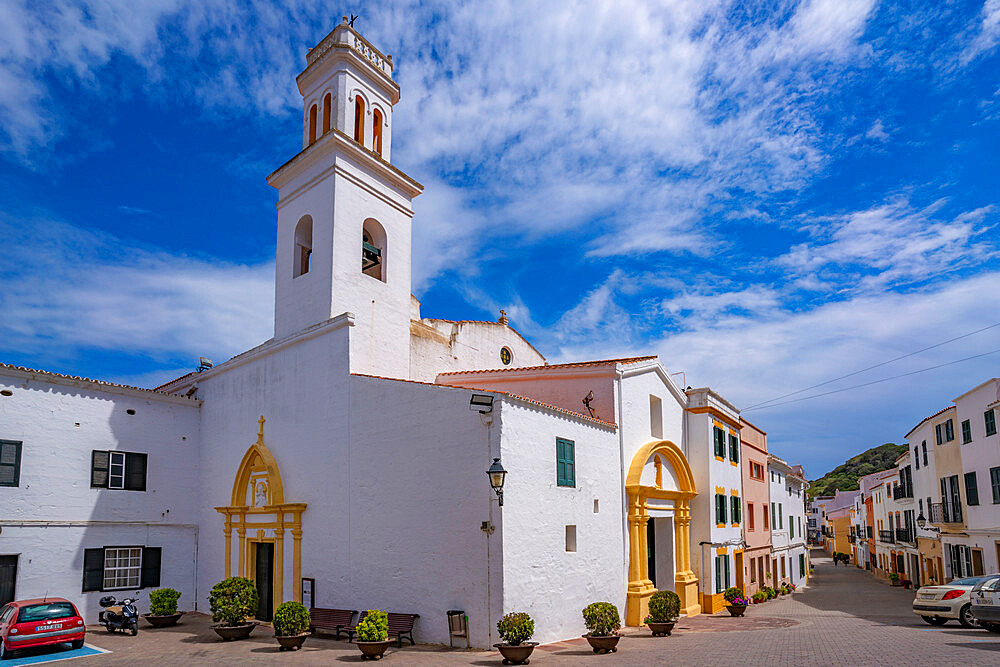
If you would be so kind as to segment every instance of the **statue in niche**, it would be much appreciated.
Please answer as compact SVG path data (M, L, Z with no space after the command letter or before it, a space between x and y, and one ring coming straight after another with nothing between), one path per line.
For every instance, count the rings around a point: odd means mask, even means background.
M267 505L268 490L266 481L261 480L256 483L254 491L254 507L263 507Z

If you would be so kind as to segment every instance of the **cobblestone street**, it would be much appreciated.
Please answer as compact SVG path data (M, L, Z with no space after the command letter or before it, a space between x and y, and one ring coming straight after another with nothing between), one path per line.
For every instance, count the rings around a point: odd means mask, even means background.
M914 592L880 583L855 567L833 566L829 558L814 550L815 573L810 587L787 597L750 608L745 619L705 615L681 621L670 638L652 638L646 630L630 630L621 641L617 655L594 655L583 639L538 647L530 664L654 665L659 664L698 665L742 664L761 665L872 665L898 661L904 654L907 665L996 664L1000 659L1000 636L981 630L966 630L953 622L939 628L928 626L909 611ZM207 618L200 615L173 629L155 631L143 630L138 637L106 634L100 627L90 628L87 643L111 650L110 654L79 659L73 665L113 666L151 664L226 664L262 663L314 665L335 662L361 662L357 648L341 640L310 638L298 653L279 653L268 628L259 628L250 641L223 643L211 632ZM426 645L398 650L391 648L382 664L415 665L500 665L498 653L455 650Z

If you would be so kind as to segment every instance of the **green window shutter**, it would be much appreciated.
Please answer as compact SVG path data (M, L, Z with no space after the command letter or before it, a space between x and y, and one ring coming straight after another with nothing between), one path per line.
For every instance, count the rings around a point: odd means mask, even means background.
M991 486L992 488L993 502L995 504L1000 504L1000 467L994 467L990 469Z
M976 473L974 472L965 473L966 501L967 505L979 505L978 493L978 489Z
M103 589L104 559L104 548L97 548L95 549L84 549L84 556L83 583L82 592L95 591L99 591Z
M800 577L805 577L805 559L804 554L799 554L799 563Z
M19 482L20 464L22 443L18 441L0 440L0 486L9 487L19 487Z
M128 490L146 491L146 482L147 454L141 453L127 453L125 459L125 479L124 488Z
M557 437L556 442L557 474L557 485L562 486L575 487L575 445L573 441Z
M716 456L724 458L726 453L725 450L725 433L719 426L713 426L714 444L714 452Z
M943 441L942 425L938 423L935 427L936 443L937 445L941 445Z
M783 505L779 503L778 507L778 511L779 529L783 529Z
M730 459L735 463L739 463L739 440L735 435L731 434L729 436Z
M160 586L161 558L161 547L143 547L141 561L141 588L155 588Z
M107 488L110 468L110 454L108 451L92 450L91 487L100 488Z
M723 592L722 583L722 566L721 561L719 556L715 556L716 582L716 592L719 593Z
M989 410L985 411L984 415L985 427L986 436L991 436L997 434L996 418L994 408Z
M971 429L971 425L970 420L964 420L961 423L962 441L964 445L972 441Z
M771 516L771 520L772 530L777 530L778 528L776 520L776 507L774 503L770 503Z

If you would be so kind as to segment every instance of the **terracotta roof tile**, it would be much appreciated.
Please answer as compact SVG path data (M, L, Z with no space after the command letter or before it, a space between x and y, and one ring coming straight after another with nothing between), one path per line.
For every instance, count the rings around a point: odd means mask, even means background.
M573 362L557 364L547 364L538 366L492 369L482 369L459 371L451 371L438 374L444 376L472 374L482 374L500 372L512 372L548 369L583 367L593 367L620 364L628 364L657 359L656 355L642 356L579 362Z
M426 382L359 373L351 373L352 376L362 377L429 386L486 392L505 396L554 411L574 416L574 417L606 426L617 428L617 424L609 422L530 398L502 390Z
M175 397L179 395L152 389L94 379L86 377L63 374L59 373L9 364L0 362L0 369L6 369L41 375L45 375L53 377L111 387L121 388Z

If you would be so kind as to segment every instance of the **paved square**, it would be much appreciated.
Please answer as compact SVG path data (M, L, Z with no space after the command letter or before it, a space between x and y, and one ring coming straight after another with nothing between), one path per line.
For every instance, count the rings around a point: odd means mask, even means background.
M904 660L908 666L1000 664L1000 636L981 630L967 630L952 622L940 628L930 627L909 611L914 591L888 587L854 567L835 566L820 552L814 552L815 573L810 586L788 597L751 607L743 620L721 615L682 619L671 637L653 638L646 629L629 630L613 656L594 655L583 638L539 647L530 664L655 665L664 664L717 666L721 664L775 665L882 665ZM287 665L310 665L337 662L361 662L358 650L349 643L328 638L310 638L299 653L280 653L268 627L258 628L249 641L224 643L212 632L208 616L191 614L177 628L141 631L138 637L107 634L97 626L89 629L87 642L113 651L109 654L78 659L73 665L113 666L269 663ZM381 665L500 665L496 652L454 650L434 645L389 649Z

